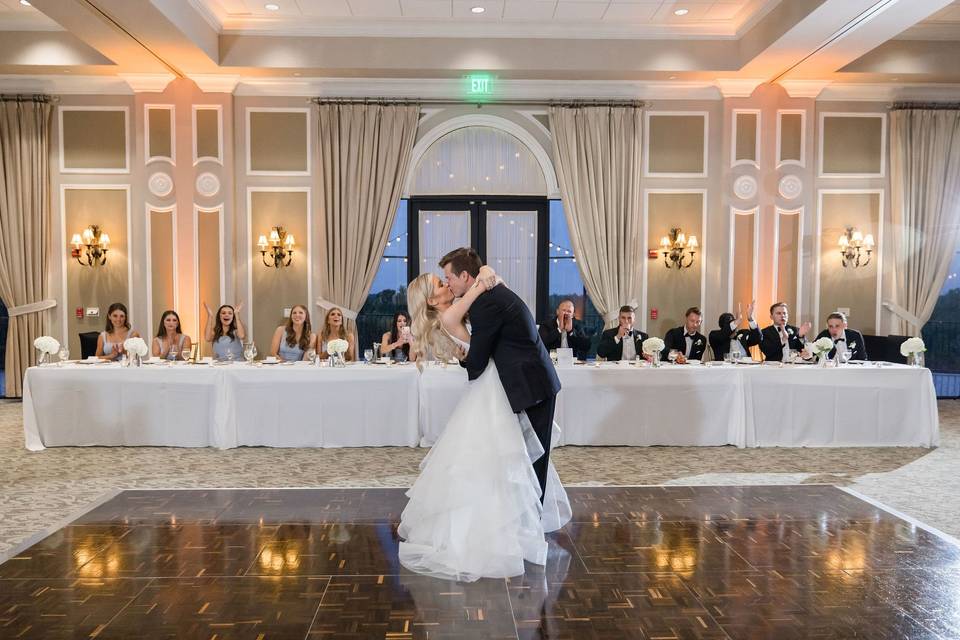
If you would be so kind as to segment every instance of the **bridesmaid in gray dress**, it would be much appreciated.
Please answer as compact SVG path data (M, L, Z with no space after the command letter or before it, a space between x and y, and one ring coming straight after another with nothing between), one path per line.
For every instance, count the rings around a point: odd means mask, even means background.
M306 306L298 304L292 307L287 323L276 328L271 345L271 354L285 362L306 360L308 353L316 350L316 336L312 331L309 312Z
M205 301L203 305L207 315L204 326L204 337L206 341L211 343L215 359L241 361L243 357L243 341L246 336L245 328L240 317L240 313L243 307L243 302L239 303L235 309L230 305L223 305L218 309L215 321L214 314Z

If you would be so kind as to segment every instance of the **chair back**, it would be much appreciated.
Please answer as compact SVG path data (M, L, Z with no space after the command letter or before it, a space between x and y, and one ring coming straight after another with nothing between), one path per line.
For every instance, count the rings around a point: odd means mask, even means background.
M79 333L79 337L81 350L80 358L83 359L96 355L96 350L99 332L83 332Z

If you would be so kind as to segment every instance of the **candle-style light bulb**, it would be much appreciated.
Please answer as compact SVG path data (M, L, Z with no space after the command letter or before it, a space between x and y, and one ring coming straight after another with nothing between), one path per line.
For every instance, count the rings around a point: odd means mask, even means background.
M88 226L82 233L82 237L85 244L91 244L94 237L93 230Z
M676 240L676 244L681 247L685 245L686 243L686 237L684 233L680 232L677 235Z
M295 243L294 236L291 234L287 234L284 240L284 243L288 249L292 249Z
M864 245L868 248L874 248L875 244L874 238L872 234L866 234L863 241Z
M670 244L669 238L667 236L663 236L660 242L660 246L665 249L669 248Z
M270 244L275 245L280 243L279 231L275 228L270 231Z
M80 234L73 234L71 242L75 249L79 249L82 244L82 242Z
M849 241L848 237L844 234L845 235L841 235L838 242L840 247L845 250L849 245Z
M691 235L687 242L687 249L694 249L698 248L698 241L696 235Z
M854 245L861 245L863 241L863 235L861 231L855 230L852 234L852 241Z
M105 249L109 247L110 241L109 235L106 233L101 233L100 238L100 243L101 247Z
M260 250L266 250L268 243L265 235L260 235L257 243Z

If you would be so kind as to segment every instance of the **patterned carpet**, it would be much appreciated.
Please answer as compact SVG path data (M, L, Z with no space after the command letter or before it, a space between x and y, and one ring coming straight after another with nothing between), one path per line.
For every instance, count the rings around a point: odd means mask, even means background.
M236 449L232 450L153 448L61 448L32 453L23 448L22 410L19 402L0 400L0 555L23 541L72 517L109 492L124 488L237 487L408 487L426 450L402 448L336 449ZM960 535L960 401L940 400L941 447L934 450L910 448L820 449L761 449L660 447L644 448L606 447L563 447L553 454L561 479L570 486L612 485L697 484L727 485L825 483L846 486L954 536Z

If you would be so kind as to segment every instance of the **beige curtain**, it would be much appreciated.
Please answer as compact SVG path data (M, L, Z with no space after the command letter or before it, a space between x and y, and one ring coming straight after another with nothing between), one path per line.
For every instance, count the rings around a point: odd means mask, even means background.
M898 334L918 333L931 316L960 238L960 109L899 109L891 112L891 175L894 269L893 303L890 307L898 317L899 328L893 327Z
M5 396L21 397L23 372L37 359L32 341L49 331L50 309L55 303L46 299L47 289L45 279L52 231L50 205L49 142L52 107L44 98L0 98L0 295L10 314L7 336L5 366Z
M321 170L320 201L321 210L320 269L318 306L325 309L335 306L342 308L347 319L354 320L364 302L377 271L400 198L415 138L420 108L414 104L320 104L318 121Z
M627 304L635 307L640 304L642 292L642 264L645 257L642 234L642 194L640 185L642 144L642 109L634 106L553 106L549 114L553 140L554 159L572 243L582 279L594 305L609 325L615 322L620 306Z

